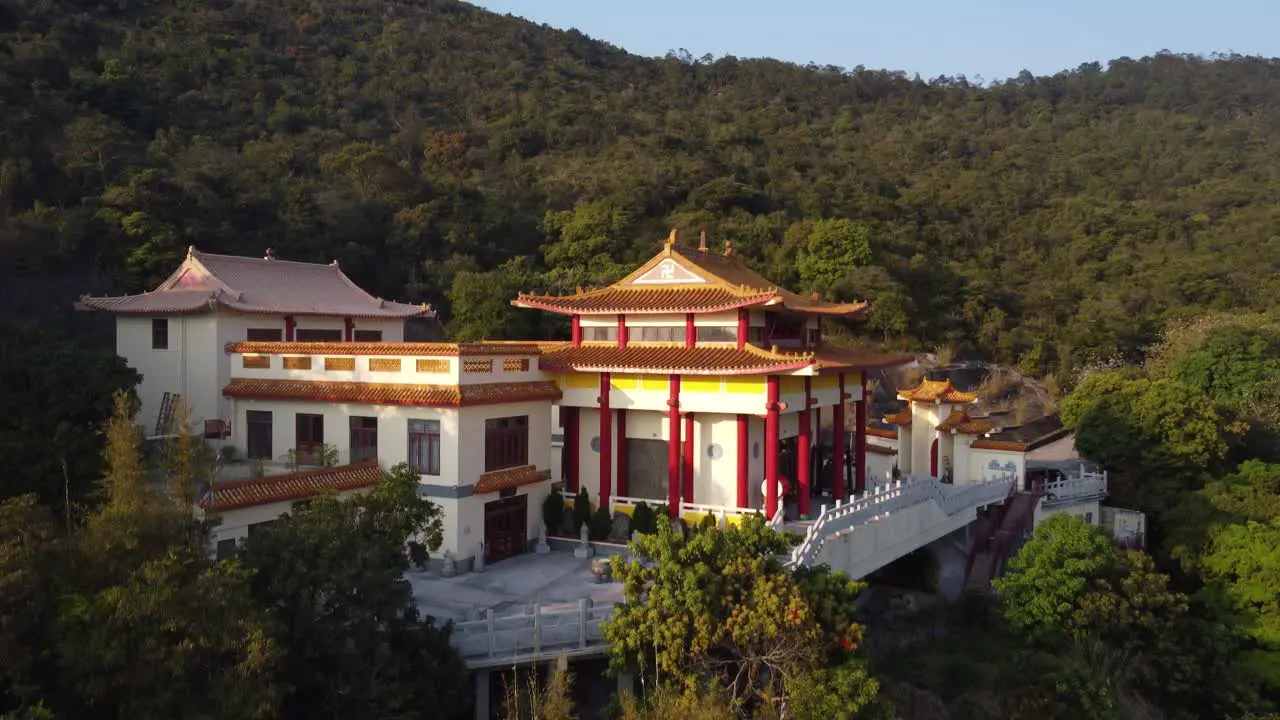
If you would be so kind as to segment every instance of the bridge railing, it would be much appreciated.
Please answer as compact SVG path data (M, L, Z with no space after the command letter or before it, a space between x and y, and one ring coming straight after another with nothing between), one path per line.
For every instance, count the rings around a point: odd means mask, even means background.
M606 644L603 638L602 623L610 617L615 609L613 604L594 605L589 599L582 599L576 608L549 610L535 604L526 613L497 617L492 609L487 610L484 619L454 623L452 642L464 660L471 666L531 662L567 654L587 653L603 650Z
M878 517L925 502L936 502L946 515L952 515L977 506L995 503L1007 497L1013 480L999 480L969 485L957 486L943 483L931 477L908 477L884 486L879 486L847 503L837 502L833 507L823 505L818 517L809 528L801 544L793 549L787 562L788 566L807 565L813 563L826 540L849 531Z

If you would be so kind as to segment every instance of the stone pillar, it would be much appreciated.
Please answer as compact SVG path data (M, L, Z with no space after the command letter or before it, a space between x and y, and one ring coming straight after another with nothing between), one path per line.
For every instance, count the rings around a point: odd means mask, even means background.
M780 436L779 417L779 378L775 374L766 377L767 383L766 420L765 427L765 478L766 482L765 511L766 520L772 520L779 508L779 489L778 460Z
M861 396L856 405L856 419L854 433L855 487L858 492L866 492L866 471L867 467L866 454L866 433L868 417L867 409L868 407L867 388L865 369L861 369L859 373L861 392Z
M684 427L682 440L684 489L683 496L685 503L694 503L694 454L696 447L694 422L695 418L693 413L685 413L684 418Z
M475 716L476 720L491 720L490 701L490 670L485 669L475 671Z
M845 416L846 415L844 376L842 373L839 377L838 401L834 408L833 425L833 454L832 458L833 474L833 497L837 500L843 500L845 492Z
M611 387L610 373L600 373L599 420L600 455L599 462L599 506L608 509L611 492L612 476L612 413L610 408L609 399Z
M620 408L617 412L617 449L616 490L618 496L628 496L628 478L627 473L628 469L627 422L627 410Z
M736 421L737 429L737 508L747 508L749 504L749 451L748 416L744 414L739 414Z
M681 433L679 411L680 375L670 375L669 380L668 421L669 448L668 457L668 505L669 515L672 519L678 516L679 509L681 478L680 438Z
M798 509L801 519L809 519L811 496L811 412L809 408L811 389L811 377L804 377L805 399L798 420L797 457L797 491Z

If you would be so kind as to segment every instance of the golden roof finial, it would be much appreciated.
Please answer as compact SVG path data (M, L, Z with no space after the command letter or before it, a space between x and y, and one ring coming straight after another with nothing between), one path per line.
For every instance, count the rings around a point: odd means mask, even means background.
M575 293L576 295L580 295L584 292L581 286L577 286L575 289Z
M723 254L726 256L732 256L733 250L731 240L726 239Z
M672 228L668 237L664 242L664 252L668 255L670 255L673 247L677 240L677 228Z
M705 229L700 232L700 238L699 251L705 253L707 250L707 243L706 245L707 235Z

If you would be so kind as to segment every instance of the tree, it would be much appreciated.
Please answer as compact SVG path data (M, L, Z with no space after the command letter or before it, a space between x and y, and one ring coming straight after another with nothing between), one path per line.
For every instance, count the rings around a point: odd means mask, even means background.
M1203 560L1205 578L1210 583L1206 591L1212 603L1229 617L1237 632L1251 641L1252 647L1246 655L1246 662L1252 671L1273 689L1280 689L1280 518L1272 517L1267 523L1250 521L1225 527L1214 538Z
M652 672L656 678L677 681L690 689L706 683L723 683L733 702L768 708L794 694L789 689L811 670L846 659L856 650L861 631L849 615L859 585L826 569L812 569L793 576L776 557L788 548L786 540L768 528L762 518L752 517L739 526L726 529L696 528L686 542L663 523L657 534L644 535L632 544L632 560L626 563L615 557L613 573L624 584L625 602L619 605L605 628L613 669ZM842 697L855 704L864 693L843 690ZM864 692L875 695L874 683L868 677Z
M279 520L269 533L249 539L237 557L251 573L252 596L273 615L272 639L282 648L281 679L289 689L282 706L286 717L408 718L417 716L425 707L445 718L466 708L469 698L466 668L449 643L449 629L420 616L405 574L417 543L432 551L441 544L441 508L416 494L417 477L402 463L373 490L341 499L331 495L318 496L305 507Z
M858 268L869 264L871 257L870 230L864 225L845 219L831 219L799 223L787 231L788 244L794 243L797 248L795 261L803 289L829 293Z

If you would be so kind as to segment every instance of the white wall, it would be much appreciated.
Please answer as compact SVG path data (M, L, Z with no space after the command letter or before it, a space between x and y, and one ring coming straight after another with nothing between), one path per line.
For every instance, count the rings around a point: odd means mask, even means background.
M117 316L117 353L144 377L137 390L141 403L138 419L147 434L154 434L164 392L182 394L188 409L189 419L198 432L203 432L203 419L219 417L221 384L219 384L216 324L214 315L168 316L168 349L152 349L152 317Z
M1089 501L1074 503L1066 503L1056 504L1046 507L1043 502L1037 505L1034 512L1034 521L1033 527L1037 526L1046 519L1057 514L1067 514L1082 518L1092 525L1101 525L1102 519L1100 500L1095 499Z
M1025 466L1025 454L1020 452L969 448L969 477L971 482L986 482L1006 477L1011 473L1016 477L1019 483L1026 477ZM991 467L993 462L999 467Z

